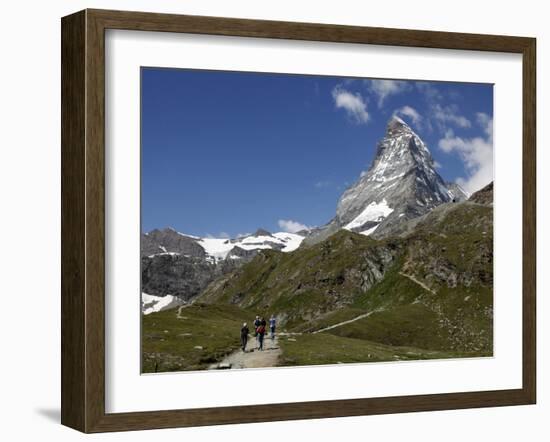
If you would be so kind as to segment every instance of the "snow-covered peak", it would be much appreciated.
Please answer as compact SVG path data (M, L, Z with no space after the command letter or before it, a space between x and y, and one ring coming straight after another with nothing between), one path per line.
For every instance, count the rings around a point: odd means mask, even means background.
M253 234L233 239L221 238L203 238L199 239L198 243L205 251L207 255L212 257L216 260L221 260L225 259L229 256L235 258L231 251L236 248L246 251L250 251L270 249L279 250L285 252L290 252L297 249L303 240L304 236L292 233L282 232L271 233L263 229L259 229Z
M434 162L429 149L420 137L399 116L393 116L388 123L384 138L378 143L376 154L368 170L363 173L355 184L344 192L338 203L335 220L331 222L330 230L345 228L359 232L379 235L391 224L422 215L442 203L452 201L457 194L456 189L451 190L435 169Z
M305 236L297 233L278 232L272 233L264 229L258 229L255 233L231 238L200 237L179 232L175 228L168 227L161 230L155 229L142 235L141 246L142 256L151 258L157 256L186 256L190 258L204 258L210 262L216 262L230 257L234 259L241 258L244 253L267 249L279 250L285 252L293 251L299 247ZM249 253L246 256L254 256Z

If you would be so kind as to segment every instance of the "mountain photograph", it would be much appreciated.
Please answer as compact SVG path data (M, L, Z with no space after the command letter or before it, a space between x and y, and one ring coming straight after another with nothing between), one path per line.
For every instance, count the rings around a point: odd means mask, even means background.
M141 336L142 373L389 362L493 357L493 87L487 84L371 79L258 73L142 68L142 131Z

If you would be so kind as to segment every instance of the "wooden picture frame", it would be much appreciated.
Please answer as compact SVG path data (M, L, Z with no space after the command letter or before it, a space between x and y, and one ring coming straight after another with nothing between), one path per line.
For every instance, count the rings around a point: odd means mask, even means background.
M301 23L98 10L86 10L62 18L62 407L61 416L62 424L84 432L99 432L300 419L530 404L536 401L536 309L535 305L536 265L536 42L533 38ZM522 55L523 73L523 225L523 385L518 389L291 403L107 414L105 410L105 157L105 29L154 31L297 40L516 53Z

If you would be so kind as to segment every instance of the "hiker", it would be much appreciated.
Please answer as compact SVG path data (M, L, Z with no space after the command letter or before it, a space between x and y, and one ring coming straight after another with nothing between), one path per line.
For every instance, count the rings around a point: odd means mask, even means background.
M256 316L254 323L253 322L254 326L256 341L256 349L259 349L259 337L257 331L258 327L262 324L261 323L259 316Z
M263 351L263 346L264 338L266 331L266 321L262 318L259 325L256 330L257 336L258 336L259 348L260 351Z
M243 352L246 352L246 348L248 339L249 329L247 326L247 325L246 321L243 325L241 329L241 336L240 334L241 340L241 345Z
M272 314L270 319L269 321L271 336L271 340L273 341L275 337L276 321L276 319L274 315Z

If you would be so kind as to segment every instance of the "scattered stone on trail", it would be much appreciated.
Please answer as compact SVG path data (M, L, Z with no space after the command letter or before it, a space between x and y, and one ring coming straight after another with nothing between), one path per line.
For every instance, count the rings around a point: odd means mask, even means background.
M296 342L296 339L294 338L287 338L287 342L288 341Z
M194 346L194 349L203 350L203 347L201 346Z
M177 336L182 337L188 337L193 335L190 333L182 333Z
M166 334L170 332L168 330L164 330L165 335Z
M273 367L277 366L279 357L281 353L281 349L277 345L277 336L273 341L269 340L264 343L265 347L263 352L255 348L256 344L255 340L249 340L244 353L241 348L225 356L222 360L212 364L209 368L212 369L233 369L250 368Z

